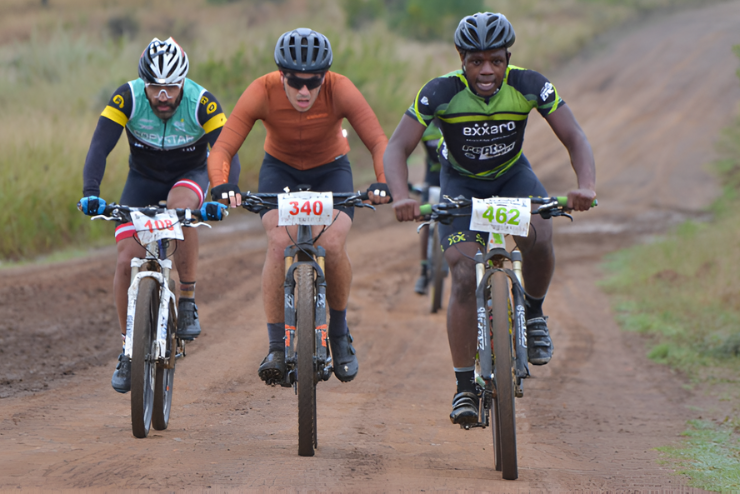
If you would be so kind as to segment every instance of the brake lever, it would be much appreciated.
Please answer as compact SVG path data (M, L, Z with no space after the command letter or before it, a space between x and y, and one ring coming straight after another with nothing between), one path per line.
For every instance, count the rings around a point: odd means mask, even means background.
M91 220L102 220L100 219L107 221L118 221L118 219L110 216L100 215L96 215L91 218Z

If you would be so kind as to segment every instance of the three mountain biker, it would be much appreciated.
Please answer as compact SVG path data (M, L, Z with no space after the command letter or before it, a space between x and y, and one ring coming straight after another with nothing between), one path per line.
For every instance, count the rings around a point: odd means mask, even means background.
M395 201L394 210L398 221L418 220L420 216L419 203L408 197L406 160L433 119L440 121L443 139L440 149L442 195L485 198L493 196L512 197L547 196L546 192L522 152L524 132L529 112L536 108L567 149L577 178L578 187L568 193L568 207L579 211L589 209L595 196L595 166L592 150L585 135L553 85L542 74L508 64L512 54L507 50L515 41L514 29L504 15L487 12L464 17L455 32L455 42L463 68L431 80L423 86L401 120L389 142L384 158L386 177ZM441 227L442 246L452 274L452 288L447 318L448 336L457 383L450 420L458 424L476 423L478 419L478 402L474 379L474 360L476 349L475 253L485 244L483 236L469 230L469 218L463 217ZM548 363L552 356L553 348L542 306L554 269L551 222L536 215L532 217L529 237L514 237L524 259L528 356L531 363L541 365Z
M133 207L155 205L166 199L168 208L203 209L213 219L221 219L220 209L211 204L204 207L204 198L209 185L206 163L208 147L214 145L227 119L220 104L211 93L186 77L189 67L187 54L172 38L162 41L154 37L141 55L138 67L138 78L121 86L114 92L99 119L85 162L83 177L83 196L79 206L86 215L101 214L106 204L99 196L107 159L125 128L130 149L129 174L119 203ZM187 228L183 230L184 240L177 242L174 258L180 281L177 336L186 339L193 339L200 335L201 329L194 297L198 251L197 229ZM114 280L114 296L125 348L127 304L132 257L144 258L144 250L138 241L132 223L117 225L115 232L118 256ZM131 386L130 359L122 352L111 382L114 389L122 393L128 392ZM240 164L236 155L232 159L229 181L238 183Z
M348 78L330 71L333 59L330 42L324 35L306 28L299 28L282 34L275 47L274 58L278 69L253 81L242 94L208 160L208 171L213 186L212 197L236 207L242 201L239 188L228 181L231 161L258 119L266 128L265 153L259 175L258 192L283 192L286 187L295 192L300 184L310 185L312 190L326 192L349 192L353 190L352 171L347 156L349 146L341 127L343 118L347 119L372 154L377 183L369 188L381 192L382 196L369 193L375 204L389 202L382 161L387 139L374 113L362 95ZM333 224L324 231L317 243L326 249L327 298L330 315L328 330L335 375L342 382L352 381L358 372L358 363L346 320L346 312L352 273L345 245L354 214L353 208L335 208ZM284 342L285 332L283 286L285 275L284 250L296 236L295 228L278 227L278 210L262 212L262 223L268 238L268 248L262 276L262 291L270 349L258 369L259 377L268 384L281 382L285 373Z

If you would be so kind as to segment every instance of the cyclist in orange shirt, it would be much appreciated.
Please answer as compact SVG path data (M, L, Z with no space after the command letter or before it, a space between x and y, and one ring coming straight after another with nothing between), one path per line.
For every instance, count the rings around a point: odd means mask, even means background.
M274 58L279 70L256 79L244 91L210 154L208 167L214 200L227 200L233 208L241 202L240 189L228 181L231 161L257 120L262 120L267 132L264 148L265 154L259 176L259 192L283 192L286 187L295 192L298 185L306 184L316 191L349 192L353 190L352 172L347 155L349 147L341 126L344 117L348 120L372 155L377 182L368 189L372 203L379 204L391 201L383 171L383 156L387 143L387 139L374 113L362 95L349 79L329 70L333 60L330 42L324 35L306 28L299 28L282 34L277 43ZM350 262L345 249L346 238L352 224L354 208L335 208L335 220L316 243L326 249L327 298L330 314L328 333L336 378L344 382L351 381L357 374L358 364L346 321L346 310L352 274ZM262 214L262 222L268 237L268 249L262 277L262 290L270 344L268 354L259 367L258 374L268 385L281 382L285 373L284 350L284 311L282 286L284 281L284 250L291 242L288 228L278 227L278 212L274 210Z

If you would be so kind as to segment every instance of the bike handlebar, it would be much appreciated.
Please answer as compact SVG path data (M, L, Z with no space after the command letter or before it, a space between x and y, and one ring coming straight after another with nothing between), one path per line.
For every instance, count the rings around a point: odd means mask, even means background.
M541 204L544 205L532 212L535 214L557 216L566 214L568 197L564 196L558 196L556 197L544 197L546 198L536 197L530 198L531 202L535 204ZM473 200L460 196L451 200L455 202L447 202L436 204L424 204L420 206L421 215L451 216L454 215L450 210L463 208L471 205ZM598 200L594 199L592 207L598 206ZM552 213L559 212L556 214Z
M106 205L103 213L92 218L101 217L126 222L131 222L130 212L139 212L147 216L153 216L157 214L165 212L169 208L156 206L133 207L111 203ZM184 209L180 208L174 209L170 208L169 210L175 211L180 222L184 226L189 226L194 223L205 222L208 220L203 218L199 210ZM223 216L228 215L228 211L222 211Z
M242 200L241 207L256 214L265 209L270 210L278 208L277 198L282 193L255 193L247 192L242 194ZM358 191L349 193L332 193L335 207L355 207L375 209L372 205L362 202L369 199L368 193ZM340 199L339 203L336 199Z

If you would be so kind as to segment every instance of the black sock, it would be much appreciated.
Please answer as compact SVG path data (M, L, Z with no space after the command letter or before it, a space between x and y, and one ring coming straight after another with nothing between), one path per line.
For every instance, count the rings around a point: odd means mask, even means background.
M473 370L469 371L455 371L456 378L457 382L457 393L466 391L473 392L477 391L476 390L475 385L475 380L474 371Z
M542 307L545 297L539 298L540 299L534 298L527 294L525 294L525 308L526 316L527 320L538 317L543 317Z
M329 312L330 319L328 329L329 338L336 338L348 334L348 329L346 321L346 309L342 310L335 310L330 307Z
M269 352L284 350L285 345L284 341L285 335L285 325L282 321L281 323L268 323L267 326L269 341Z

